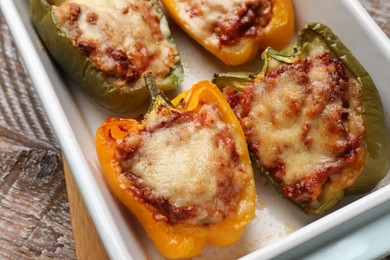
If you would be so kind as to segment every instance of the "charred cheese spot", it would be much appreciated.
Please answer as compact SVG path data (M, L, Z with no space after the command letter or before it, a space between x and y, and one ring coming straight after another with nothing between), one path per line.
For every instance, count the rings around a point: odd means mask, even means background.
M265 168L280 187L283 195L297 201L315 202L319 197L324 185L334 185L343 188L353 183L364 167L365 148L364 143L364 128L360 104L360 91L356 79L348 76L341 63L328 52L317 48L304 59L292 64L283 64L274 60L263 78L257 81L243 92L234 94L231 89L225 92L232 107L241 122L252 153L254 153L260 165Z
M181 0L177 2L177 8L180 15L187 24L195 31L196 35L202 35L201 39L207 39L206 41L214 45L231 45L235 43L242 37L256 37L261 33L261 29L267 25L271 19L272 15L272 1L268 0L251 0L247 1L233 0L228 1L218 0Z
M204 105L198 113L181 110L163 109L149 114L146 129L134 135L129 135L122 141L118 143L118 157L123 172L122 176L132 182L131 192L140 199L153 206L157 209L156 219L165 219L171 223L182 222L193 224L209 224L218 223L236 212L243 189L247 180L247 166L240 162L239 157L243 152L236 144L235 130L232 125L224 123L219 116L217 104Z
M158 14L153 7L154 1L125 0L111 1L89 0L66 0L59 6L53 6L53 17L57 24L68 38L88 57L90 61L108 77L117 88L124 87L140 79L141 74L145 71L151 71L156 78L164 78L175 67L178 60L178 54L174 45L166 39L168 30L166 22L160 22Z

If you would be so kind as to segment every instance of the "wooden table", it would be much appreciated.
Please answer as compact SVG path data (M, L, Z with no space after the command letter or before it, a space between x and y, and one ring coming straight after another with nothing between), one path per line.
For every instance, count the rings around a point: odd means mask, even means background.
M77 234L76 239L81 234L79 230L72 231L71 217L61 152L60 148L55 138L25 69L20 59L9 30L1 13L0 14L0 160L0 259L26 259L37 258L76 259L76 248L72 233ZM390 0L359 0L365 7L385 33L390 37ZM77 192L69 198L74 204L79 206L80 198L69 174L67 180L70 192ZM88 216L82 215L86 218L79 220L88 223ZM78 248L79 258L84 258L82 254ZM84 210L81 204L81 208L73 209L80 211Z

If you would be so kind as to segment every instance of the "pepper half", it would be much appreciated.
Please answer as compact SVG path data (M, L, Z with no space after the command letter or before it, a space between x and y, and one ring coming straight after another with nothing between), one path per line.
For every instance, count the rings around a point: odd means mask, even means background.
M100 30L95 27L102 17L96 11L99 7L104 13L105 9L98 5L86 2L91 5L88 10L83 4L77 4L61 0L30 0L30 13L32 22L43 43L53 58L75 82L101 105L113 112L122 113L130 112L147 101L148 95L141 77L145 64L140 64L140 59L131 56L126 48L118 47L102 41L101 47L105 48L93 62L91 58L96 49L96 44L95 33ZM176 55L170 57L178 60L168 70L167 74L155 76L159 88L165 91L177 87L183 78L183 69L173 40L170 34L167 22L158 2L154 0L147 0L142 2L152 6L148 10L150 17L148 23L152 20L158 19L159 28L154 28L157 36L157 31L161 32L162 41L166 40L167 44L171 44L176 51ZM71 7L66 10L60 10L63 17L58 19L67 19L67 23L73 26L75 22L80 23L74 27L74 31L68 32L56 20L53 9L60 6L65 2ZM125 22L132 22L128 16L131 6L129 2L129 8L124 8L120 15L114 14L106 14L111 15L121 16ZM151 60L149 49L138 45L139 50L136 52ZM85 23L92 27L87 36L88 40L78 35L83 32ZM111 31L115 29L108 29L108 38L118 34ZM121 26L112 25L115 28L129 28L128 23ZM78 42L69 38L68 34L79 37ZM122 43L127 44L128 39L123 39ZM103 0L102 4L109 4ZM169 59L164 58L162 63ZM121 2L117 6L125 4ZM104 65L99 64L106 61ZM86 10L83 14L81 10Z
M370 191L387 174L389 167L389 143L380 96L370 76L342 42L327 26L317 23L307 24L299 33L297 44L279 52L269 48L262 55L262 66L257 73L223 73L214 75L213 82L223 90L242 125L252 154L262 170L281 194L309 214L322 214L328 211L347 194L360 194Z
M155 85L149 73L145 79L151 98L150 109L142 121L131 119L108 118L97 131L96 138L97 155L104 175L111 189L120 201L136 216L148 235L162 254L169 258L185 258L198 255L207 242L221 247L230 245L240 238L246 226L254 216L256 195L253 173L245 139L241 126L222 94L216 86L207 81L198 82L188 91L181 94L171 103Z
M236 1L223 2L219 1L200 1L203 3L197 3L197 1L192 1L191 6L187 1L171 0L162 0L161 2L175 22L190 36L206 49L228 65L238 65L243 64L254 58L258 54L259 50L263 50L269 46L279 50L286 46L290 41L294 32L294 13L292 4L290 0L247 1L248 2Z

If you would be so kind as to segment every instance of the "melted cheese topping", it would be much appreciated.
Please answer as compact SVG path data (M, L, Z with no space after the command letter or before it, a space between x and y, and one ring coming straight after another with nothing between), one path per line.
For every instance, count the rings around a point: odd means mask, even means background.
M237 0L231 0L227 1L223 0L179 0L176 4L178 14L185 23L187 28L209 45L217 46L221 44L233 44L240 36L244 35L253 37L257 37L257 35L264 26L269 22L271 13L271 1L267 0L249 0L245 1Z
M117 87L125 86L139 79L142 73L147 70L152 72L155 78L164 78L176 64L178 60L178 54L175 46L167 40L170 35L166 19L159 19L159 14L154 1L127 0L106 1L96 0L66 0L59 6L53 6L53 17L68 38L72 40L73 44L88 56L91 62L113 80Z
M338 186L342 189L354 182L364 167L364 128L360 105L360 91L358 82L353 77L347 77L341 63L320 48L315 48L306 59L290 65L284 65L276 61L271 62L264 80L257 82L244 93L238 94L240 101L234 108L242 123L250 148L259 161L260 165L268 170L273 178L280 184L282 192L290 198L301 200L314 200L318 198L325 182L330 179L340 179L338 185L335 181L332 185Z
M225 217L234 212L239 202L239 198L244 185L248 170L244 164L240 163L234 155L243 153L242 148L235 145L235 135L233 126L225 124L219 117L218 110L214 105L205 105L199 113L203 116L184 121L179 123L171 122L178 115L160 111L149 114L148 119L147 130L138 136L129 137L120 145L122 152L132 150L134 146L134 138L137 139L137 149L131 153L131 159L122 164L126 172L135 176L139 191L148 187L148 201L161 207L165 207L158 200L169 201L170 207L165 214L170 216L169 221L174 222L181 220L192 224L215 223L222 221ZM168 124L169 126L161 127Z

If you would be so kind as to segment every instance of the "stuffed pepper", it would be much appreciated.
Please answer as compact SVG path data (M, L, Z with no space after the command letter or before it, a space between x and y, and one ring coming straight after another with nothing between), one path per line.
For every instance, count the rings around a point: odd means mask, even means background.
M282 196L288 199L310 214L321 214L326 212L342 199L345 194L361 194L369 191L387 174L389 167L389 143L380 96L370 76L346 47L325 25L314 23L306 26L299 32L297 43L280 53L270 48L262 54L262 66L257 73L224 73L215 75L213 81L222 88L232 108L238 117L243 127L250 150L261 169L271 181Z
M276 49L280 49L286 46L292 37L294 32L294 11L290 0L252 0L248 1L232 0L227 1L203 0L192 0L188 1L178 0L162 0L161 2L171 16L181 28L206 49L228 65L240 65L252 59L259 51L271 46Z
M96 149L103 173L112 191L137 218L155 245L164 256L170 258L185 258L198 255L207 242L219 246L227 246L238 240L254 214L256 197L253 173L245 138L239 122L218 88L210 82L204 81L197 83L188 91L183 93L171 102L164 95L156 86L149 73L145 79L151 98L150 109L142 121L131 119L110 118L97 130L96 141Z
M91 0L30 0L30 9L32 22L43 43L54 59L78 84L100 104L114 112L128 112L147 102L148 96L141 77L142 73L146 71L151 71L156 79L158 86L163 90L169 90L178 86L183 77L183 71L176 46L170 34L169 27L157 0L127 0L113 1Z

